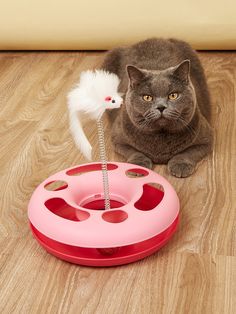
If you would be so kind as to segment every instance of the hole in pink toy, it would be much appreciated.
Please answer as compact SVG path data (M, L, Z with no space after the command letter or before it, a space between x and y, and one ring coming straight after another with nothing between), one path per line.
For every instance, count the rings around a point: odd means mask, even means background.
M137 168L133 168L135 169L130 169L125 172L126 176L130 178L135 178L144 177L150 174L149 173L149 172L143 169Z
M135 208L136 208L140 210L146 211L154 209L162 200L164 195L164 190L163 186L157 183L148 183L143 185L143 193L139 200L134 204Z
M57 191L65 189L69 186L68 185L65 181L59 180L55 180L57 181L52 181L46 184L45 184L44 188L49 191Z
M106 221L112 223L120 223L124 221L128 218L128 214L125 211L121 210L116 210L112 211L106 211L102 214L102 218Z
M86 201L83 205L79 205L82 207L86 209L97 210L105 210L105 203L104 199L98 199L94 200L91 201L87 202ZM126 204L116 200L110 200L110 208L112 209L121 207L125 205Z
M81 166L71 169L66 172L67 175L72 176L80 175L84 173L95 171L101 171L102 169L102 165L100 164L87 164L89 165L85 165ZM118 166L114 164L108 163L107 165L107 169L110 170L114 170L118 168Z
M60 198L51 198L45 202L45 205L49 211L50 210L53 213L61 217L69 220L78 221L82 221L88 219L90 215L88 212L80 210L69 205L64 199Z

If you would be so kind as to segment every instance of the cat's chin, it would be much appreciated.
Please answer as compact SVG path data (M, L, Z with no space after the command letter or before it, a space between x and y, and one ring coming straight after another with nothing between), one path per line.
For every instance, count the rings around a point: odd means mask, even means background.
M170 124L171 124L170 120L168 120L162 117L161 117L154 120L150 121L144 125L140 125L139 128L143 130L145 132L149 133L168 130L170 128Z
M176 125L176 121L171 118L172 117L162 115L158 115L154 118L148 120L143 117L144 116L139 115L135 117L132 117L132 115L128 117L130 117L130 121L139 129L146 133L150 133L157 132L161 131L162 133L164 131L172 133L178 130L178 126Z
M160 126L164 126L170 123L170 120L169 120L162 116L160 116L157 120L156 118L156 123L160 125Z
M162 116L159 117L152 121L150 121L150 125L155 128L160 128L169 127L167 126L171 124L171 121L168 119Z
M176 125L175 120L169 119L162 116L152 121L151 121L145 125L141 126L139 126L144 132L148 133L159 132L163 132L174 133L179 131L180 130L179 125Z

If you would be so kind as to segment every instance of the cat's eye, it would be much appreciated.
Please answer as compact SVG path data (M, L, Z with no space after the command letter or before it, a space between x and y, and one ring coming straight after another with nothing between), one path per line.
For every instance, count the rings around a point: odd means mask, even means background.
M149 95L144 95L143 98L144 101L151 102L153 99L153 97Z
M179 94L176 92L172 93L171 92L168 96L168 99L171 100L176 100L178 98Z

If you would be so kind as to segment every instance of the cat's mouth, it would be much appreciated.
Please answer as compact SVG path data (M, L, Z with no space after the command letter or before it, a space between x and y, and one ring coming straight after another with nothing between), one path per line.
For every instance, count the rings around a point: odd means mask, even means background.
M162 113L151 113L148 115L140 115L137 120L139 126L141 127L154 129L167 126L171 119L169 117Z
M149 121L150 123L154 122L158 122L163 123L168 121L171 120L170 116L166 113L165 112L161 112L157 111L158 112L151 112L147 114L144 114L143 117L147 122Z
M160 127L164 127L168 125L170 123L170 119L169 119L161 114L160 116L151 122L151 124L153 123L155 125Z

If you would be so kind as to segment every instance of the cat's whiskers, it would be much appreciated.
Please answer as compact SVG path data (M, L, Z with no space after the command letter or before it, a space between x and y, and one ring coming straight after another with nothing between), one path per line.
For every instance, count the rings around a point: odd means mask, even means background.
M147 126L147 122L149 121L145 120L147 119L143 117L139 119L138 118L137 123L141 126Z
M154 112L153 112L148 111L144 113L143 116L142 116L138 119L137 120L138 124L143 127L149 126L152 121L160 117Z
M150 119L149 117L148 119L143 117L144 118L139 119L138 122L139 126L144 127L146 127L150 125L150 124L154 119L155 118Z
M144 117L147 119L151 119L159 117L157 113L155 112L150 111L146 113L145 112Z
M177 111L175 112L169 112L163 117L168 120L168 119L177 122L177 121L180 122L183 126L184 128L188 129L189 132L195 136L196 136L196 131L192 128L194 127L190 126L188 122L182 117L181 112ZM138 121L139 125L143 127L146 127L150 125L153 121L154 120L159 120L157 119L161 117L155 112L151 111L148 111L143 114L143 115Z
M179 121L183 124L184 128L185 127L194 135L196 135L196 131L194 130L192 126L190 126L188 122L181 116L180 112L176 113L174 112L170 112L169 114L170 118L171 116L174 120Z

